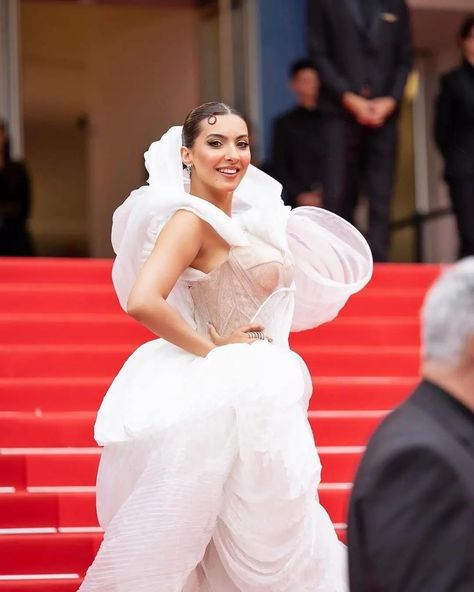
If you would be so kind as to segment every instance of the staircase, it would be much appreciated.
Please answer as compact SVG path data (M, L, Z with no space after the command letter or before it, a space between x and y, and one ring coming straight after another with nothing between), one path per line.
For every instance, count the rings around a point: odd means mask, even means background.
M107 388L128 355L140 344L150 339L150 333L125 315L119 307L110 282L111 261L104 260L0 259L0 592L75 592L102 539L95 512L94 486L100 451L93 439L93 427L96 411ZM347 502L354 473L368 438L383 416L408 394L417 381L419 350L419 309L428 285L440 274L440 266L379 265L369 286L350 301L337 320L314 331L291 335L291 346L304 357L314 378L315 390L308 413L323 464L323 479L319 494L344 541Z

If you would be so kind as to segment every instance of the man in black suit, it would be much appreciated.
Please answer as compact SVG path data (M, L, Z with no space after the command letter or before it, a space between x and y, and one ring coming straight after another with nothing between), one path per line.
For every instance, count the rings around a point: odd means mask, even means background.
M396 161L398 109L412 62L412 53L409 17L405 0L308 0L308 36L310 56L316 64L321 80L319 108L325 115L325 161L323 182L326 207L352 222L360 182L364 184L369 203L369 219L368 240L376 261L388 260L390 237L390 209Z
M441 83L441 90L436 104L435 133L436 141L445 161L445 178L450 190L451 199L459 233L459 257L474 255L474 14L463 21L458 38L463 57L462 65L443 76Z
M350 503L348 530L349 564L351 592L472 592L474 588L474 256L461 261L442 276L428 294L423 311L423 346L422 381L410 398L385 419L370 441L357 474Z
M270 173L283 184L283 197L286 204L294 207L307 205L312 206L321 206L322 190L321 178L322 152L324 148L321 137L321 115L317 107L319 84L319 78L315 67L311 60L304 58L293 63L290 68L290 87L296 98L297 105L277 118L274 123Z

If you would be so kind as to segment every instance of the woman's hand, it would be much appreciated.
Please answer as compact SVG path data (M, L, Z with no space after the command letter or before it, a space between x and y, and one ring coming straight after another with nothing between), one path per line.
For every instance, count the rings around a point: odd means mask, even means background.
M258 332L264 332L264 328L262 325L254 324L247 325L239 328L229 335L225 336L219 335L213 325L209 322L209 334L212 341L216 346L221 346L236 343L252 343L259 340L257 338L251 337L248 333L249 331ZM272 340L267 338L269 342Z

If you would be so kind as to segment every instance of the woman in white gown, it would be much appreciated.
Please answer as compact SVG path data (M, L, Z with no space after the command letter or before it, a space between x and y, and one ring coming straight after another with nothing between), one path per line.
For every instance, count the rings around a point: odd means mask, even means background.
M162 338L144 344L131 355L112 384L100 408L95 427L95 439L104 446L97 483L97 505L100 524L105 530L103 543L81 587L81 592L337 592L346 591L346 548L338 541L331 520L316 498L321 467L306 414L312 388L309 373L301 358L287 347L289 331L311 328L335 317L350 295L364 287L372 274L372 260L366 241L352 226L331 213L315 208L288 209L280 199L281 185L251 165L247 126L242 117L222 103L209 103L192 110L182 127L173 127L144 155L149 175L148 185L134 192L114 213L112 240L116 255L112 278L122 307Z

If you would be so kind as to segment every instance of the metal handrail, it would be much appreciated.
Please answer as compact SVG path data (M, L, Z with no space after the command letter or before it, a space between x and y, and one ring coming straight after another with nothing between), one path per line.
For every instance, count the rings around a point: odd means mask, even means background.
M395 231L403 229L407 227L413 227L415 231L415 241L414 256L416 262L423 262L423 236L424 224L428 221L446 216L452 214L452 208L448 207L440 208L425 213L421 213L416 211L413 214L392 222L390 230Z

